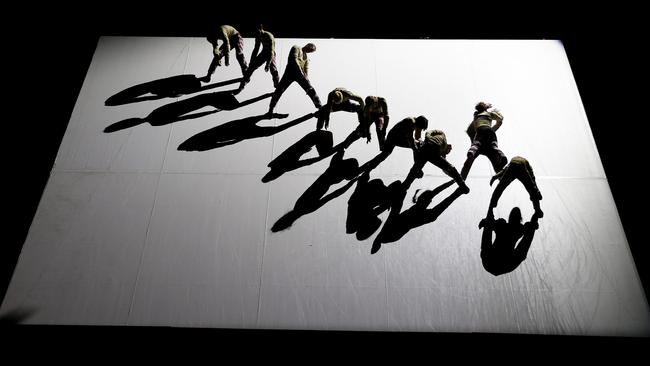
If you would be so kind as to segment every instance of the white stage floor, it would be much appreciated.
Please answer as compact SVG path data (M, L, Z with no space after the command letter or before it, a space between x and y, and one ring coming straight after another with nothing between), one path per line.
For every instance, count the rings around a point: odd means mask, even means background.
M312 42L319 48L310 57L310 79L324 104L330 90L341 85L361 96L376 95L387 98L392 127L404 117L426 115L430 128L443 129L454 148L447 159L460 170L470 143L465 131L477 101L491 101L506 116L498 134L500 147L507 156L524 155L534 167L545 213L526 259L515 271L496 277L484 270L480 256L481 232L477 226L485 214L493 187L488 184L493 171L486 157L477 158L467 180L471 192L454 200L435 221L406 230L371 256L371 246L381 227L363 241L346 232L349 198L358 186L357 180L336 182L320 207L298 218L289 229L272 233L271 228L330 165L331 157L285 173L267 184L261 180L270 171L267 164L315 128L316 119L297 120L316 110L299 85L293 84L280 99L275 112L290 114L286 119L261 120L255 129L246 119L266 113L270 98L254 99L273 91L270 74L258 69L244 91L235 97L245 105L232 109L232 98L208 94L237 88L237 82L176 97L147 97L128 104L104 105L109 97L136 85L179 75L204 76L212 56L210 46L204 38L105 37L100 40L0 312L0 316L17 310L28 314L26 324L139 325L234 328L478 332L640 336L650 334L650 312L562 44L555 41L485 41L277 39L277 63L282 74L291 45ZM412 163L411 152L398 148L369 177L385 184L404 179ZM534 211L522 184L514 181L503 195L494 215L507 218L510 208L519 206L527 222ZM416 189L433 189L449 179L438 168L427 164L424 177L412 183L401 210L408 210ZM373 127L373 141L358 140L345 151L344 159L362 164L379 153ZM336 145L356 127L356 115L335 111L329 124ZM242 77L233 50L230 67L218 67L209 85ZM178 151L178 147L191 137L216 127L203 142L204 151ZM454 185L434 197L430 209L452 194ZM245 38L247 60L255 42ZM142 121L113 125L130 118L147 118ZM179 111L198 114L178 118ZM206 102L215 102L224 109L217 110ZM384 225L390 211L380 214ZM108 126L124 128L104 133ZM317 156L314 149L302 159Z

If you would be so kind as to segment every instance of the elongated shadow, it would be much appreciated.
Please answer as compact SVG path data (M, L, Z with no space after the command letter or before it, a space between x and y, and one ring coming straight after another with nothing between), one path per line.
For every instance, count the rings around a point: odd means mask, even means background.
M453 179L437 187L433 190L428 190L422 193L415 204L407 210L401 212L401 210L408 186L401 187L400 193L393 196L393 202L390 213L383 228L375 239L371 251L372 255L377 252L382 244L394 242L400 239L409 231L414 228L433 222L459 197L463 194L461 190L457 189L451 194L431 209L427 208L432 201L434 197L447 188L454 184Z
M243 102L239 102L231 92L227 91L208 93L164 105L151 112L147 117L141 118L131 118L112 124L104 129L105 134L129 128L145 123L149 123L153 126L160 126L188 119L197 118L224 110L233 110L264 99L272 96L271 92ZM214 107L215 110L193 113L192 112L208 106Z
M322 130L317 130L309 133L287 149L267 165L272 169L261 179L265 183L276 179L285 173L306 166L313 164L347 148L351 142L359 138L355 132L351 133L346 139L333 147L333 135L330 131ZM314 147L317 149L319 156L302 160L299 158L309 152Z
M481 247L481 255L482 263L486 271L496 276L511 272L519 266L526 258L534 237L535 232L539 227L538 221L539 217L539 213L534 213L530 221L522 225L521 222L521 212L518 207L514 207L511 211L507 222L502 218L495 220L491 213L479 223L479 229L483 228ZM492 242L492 235L493 231L496 235L494 242Z
M293 209L275 222L270 231L276 232L287 229L299 218L317 210L328 202L341 195L351 187L357 179L356 175L359 167L356 159L343 159L344 151L339 151L333 156L329 166L326 170L298 199ZM335 184L339 183L346 179L350 181L341 187L328 194L327 193L330 187Z
M310 119L314 117L314 112L278 126L274 126L262 127L257 125L260 121L275 118L286 118L289 114L265 114L228 122L197 134L193 136L179 145L178 150L183 151L205 151L237 143L245 140L273 135Z
M360 166L359 171L362 172L369 172L375 169L378 165L389 157L393 150L389 150L387 151L382 151L370 160Z
M316 162L321 160L330 155L333 147L333 135L330 131L322 130L317 130L309 133L284 151L267 165L271 170L262 178L262 182L268 182L273 180L285 173ZM301 156L311 151L315 147L319 155L316 157L300 160Z
M204 91L223 86L240 82L241 78L234 79L206 85L202 85L201 80L194 75L186 74L184 75L178 75L148 82L136 85L119 92L108 98L105 102L105 106L116 106L144 101L175 97L191 94Z
M381 179L369 179L370 171L364 171L357 181L357 185L348 202L348 210L346 222L346 233L351 234L356 234L357 240L364 240L370 237L381 225L382 221L379 217L383 212L390 209L393 201L391 198L400 193L400 189L402 184L400 181L394 181L387 187Z

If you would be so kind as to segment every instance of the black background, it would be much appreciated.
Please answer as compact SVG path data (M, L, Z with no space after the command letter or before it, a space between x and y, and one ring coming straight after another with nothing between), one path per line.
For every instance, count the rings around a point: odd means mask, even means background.
M180 4L118 2L85 4L26 5L20 13L8 12L4 16L18 20L4 31L3 62L4 80L3 127L4 168L3 179L6 200L1 251L0 296L4 295L48 177L94 51L99 36L204 36L221 24L232 24L247 37L260 22L277 37L308 38L477 39L560 39L564 44L633 256L646 293L648 289L648 248L642 232L642 223L648 216L644 209L646 155L642 148L646 135L647 62L642 54L648 43L642 31L647 21L639 8L597 5L570 7L562 3L544 2L504 5L485 3L448 4L400 1L398 5L385 6L368 2L351 3L339 2L291 4L266 2L264 6L245 3L213 3L209 5L184 1ZM316 345L331 341L345 348L355 344L373 354L381 354L386 346L409 352L411 346L435 359L435 352L452 349L494 348L509 355L504 349L516 349L525 353L528 348L573 351L580 357L616 350L619 357L641 350L647 339L630 338L471 334L278 331L70 326L2 326L1 330L11 335L16 344L63 347L70 344L102 348L107 345L137 349L136 342L153 342L161 346L195 346L203 350L233 346L240 347L252 342L259 346ZM554 132L541 128L539 137L552 139Z

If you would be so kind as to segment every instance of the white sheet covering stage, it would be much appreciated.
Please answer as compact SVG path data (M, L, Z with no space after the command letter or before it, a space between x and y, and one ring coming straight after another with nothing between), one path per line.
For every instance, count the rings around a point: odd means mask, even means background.
M498 133L499 145L508 157L524 155L533 165L545 212L525 262L508 274L493 276L483 268L480 256L481 234L477 224L484 217L493 188L488 183L493 171L486 157L477 158L467 180L471 192L458 198L432 222L405 231L371 256L371 246L381 227L363 241L346 232L349 198L358 186L358 180L335 182L326 192L331 195L283 231L271 232L271 227L296 205L296 201L331 165L330 157L288 172L265 184L268 163L313 130L317 120L295 121L316 109L297 83L292 85L281 98L275 112L290 114L284 119L263 119L254 126L251 118L266 113L270 98L254 99L272 91L271 75L258 68L244 91L236 96L241 108L222 107L232 100L222 94L216 108L206 104L206 94L237 88L237 83L204 88L242 76L233 51L230 67L218 67L210 83L200 91L180 96L152 97L126 104L104 105L110 96L134 86L179 75L204 76L212 56L210 46L204 38L105 37L100 40L61 145L56 162L25 243L0 313L28 311L27 324L150 325L193 327L452 332L490 332L634 336L650 334L650 313L562 44L556 41L512 41L277 39L277 61L280 72L284 71L290 46L314 42L318 49L310 57L310 79L324 104L331 89L342 86L362 96L377 95L387 98L392 126L407 116L426 115L430 127L445 131L453 149L447 159L460 170L470 143L465 131L477 101L490 101L506 116ZM409 150L397 148L369 177L387 184L405 178L413 160ZM507 218L511 207L520 206L526 222L534 211L522 184L514 182L503 195L494 215ZM415 189L433 189L449 179L437 167L426 165L423 178L415 181L407 192L402 211L410 208ZM373 127L371 144L359 139L344 152L343 161L365 163L379 152ZM335 111L329 126L337 144L357 126L355 114ZM202 143L205 151L178 151L178 147L193 136L216 127ZM434 197L430 210L452 194L454 185ZM221 147L216 142L244 132L244 136ZM255 42L245 38L247 60ZM131 118L149 118L120 125L113 124ZM110 125L122 127L113 132L103 132ZM178 110L195 114L181 119ZM316 157L315 148L302 158ZM389 212L379 215L384 225Z

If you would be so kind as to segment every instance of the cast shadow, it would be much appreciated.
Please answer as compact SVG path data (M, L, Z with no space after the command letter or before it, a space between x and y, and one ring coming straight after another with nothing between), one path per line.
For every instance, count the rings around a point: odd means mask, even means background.
M533 214L530 221L521 225L521 212L518 207L514 207L510 213L508 221L502 218L495 220L492 211L488 212L488 216L479 222L479 229L483 228L481 247L481 255L482 263L486 271L496 276L511 272L519 266L526 258L531 245L535 232L539 228L538 219L540 218L537 212ZM494 242L492 242L492 232L497 233Z
M392 152L393 151L382 151L379 153L374 157L365 163L359 168L360 172L369 172L375 169L382 162L388 158Z
M186 95L240 82L242 78L237 78L203 86L199 78L194 75L188 74L184 75L179 75L152 81L136 85L119 92L108 98L105 102L105 106L115 106L145 101L176 97Z
M357 174L359 166L357 160L353 158L343 160L344 151L339 151L333 156L329 166L325 171L297 200L293 209L275 222L271 229L272 233L284 230L290 227L299 218L317 210L328 202L346 192L354 183L357 179ZM329 187L344 180L350 180L345 185L328 194Z
M370 237L381 225L382 221L379 217L383 212L390 209L396 195L400 195L402 182L398 181L394 181L387 187L381 179L369 179L370 171L366 170L359 176L355 190L352 194L348 202L348 212L346 222L346 234L356 234L356 238L361 241Z
M460 188L458 188L442 201L432 208L428 208L434 197L455 183L453 180L444 183L432 190L428 190L421 193L415 204L407 210L401 212L403 202L410 184L403 184L400 188L399 194L395 194L392 198L393 200L389 215L383 228L373 242L371 254L376 253L380 248L382 244L394 242L400 239L410 230L423 225L433 222L459 197L463 194Z
M262 182L266 183L276 179L285 173L320 161L348 147L352 141L358 139L357 133L353 132L343 141L335 146L333 146L333 136L332 132L325 130L317 130L309 133L302 138L279 155L267 165L272 169L262 178ZM300 160L300 157L312 150L313 146L317 149L319 156Z
M16 308L5 313L0 316L0 326L4 326L20 324L35 314L36 310L32 308Z
M222 92L208 93L199 95L183 100L164 105L154 110L147 116L143 118L131 118L117 122L105 128L104 132L109 133L137 126L143 123L148 123L154 126L160 126L189 119L198 118L224 110L233 110L256 102L272 96L271 92L252 99L240 103L230 91L220 91ZM192 112L211 105L215 110L193 113Z
M278 126L261 127L256 125L261 121L276 118L286 118L289 114L277 114L275 113L271 115L267 113L262 115L254 116L228 122L199 133L193 136L179 145L178 150L183 151L205 151L237 143L245 140L273 135L310 119L314 117L315 113L310 113L302 117Z

